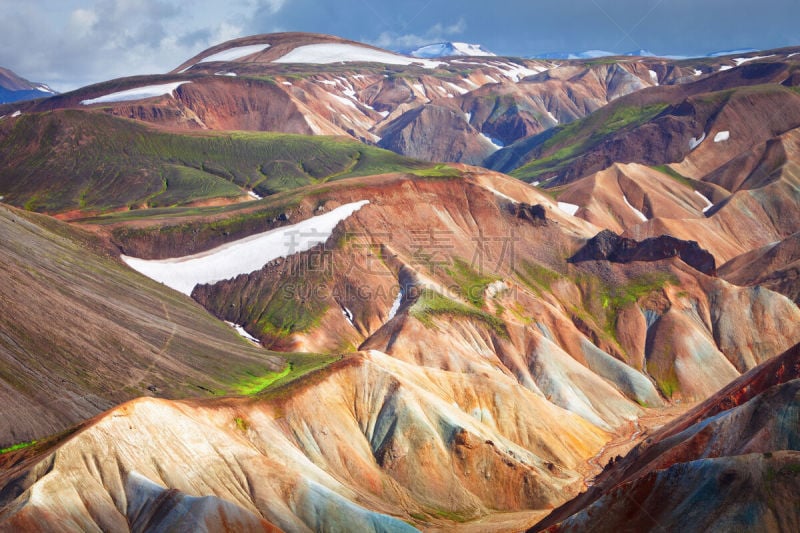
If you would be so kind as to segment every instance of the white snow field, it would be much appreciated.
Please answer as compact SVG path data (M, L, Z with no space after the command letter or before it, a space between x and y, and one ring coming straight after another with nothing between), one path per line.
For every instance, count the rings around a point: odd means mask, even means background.
M420 64L427 68L436 68L442 63L433 61L407 57L392 53L351 44L339 43L319 43L299 46L278 59L272 61L276 63L327 64L341 62L369 62L402 65Z
M386 322L394 318L399 310L404 296L402 288L398 293L390 309Z
M557 202L558 208L564 212L570 215L574 216L577 211L580 207L580 206L573 204L565 202Z
M648 219L644 213L634 207L629 201L626 195L623 192L623 199L625 203L637 216L641 221L647 221Z
M226 244L208 251L184 257L159 260L146 260L123 255L122 260L135 270L180 292L189 295L197 284L213 283L256 271L272 260L308 250L314 246L327 240L338 223L347 218L370 202L365 200L343 205L323 214L295 224L275 229Z
M716 134L713 140L714 143L723 142L729 140L730 136L730 132L726 130L727 131L721 131Z
M112 93L96 98L84 100L80 102L83 105L90 105L98 103L106 103L126 101L139 100L164 95L171 95L176 88L185 83L192 83L185 81L162 84L145 86L126 90Z
M770 54L772 55L760 56L756 56L744 58L737 58L733 59L737 66L739 66L743 64L748 62L762 59L769 58L774 56L774 54Z
M703 214L704 213L711 209L714 205L707 197L700 192L696 190L693 192L699 196L706 202L706 206L702 209Z
M694 150L696 148L704 141L706 137L706 133L704 131L703 133L699 139L694 137L693 136L690 140L689 146L690 150Z
M231 48L217 53L202 59L198 63L202 63L220 61L233 61L265 50L271 46L268 44L259 44L255 45L248 45Z
M225 323L236 330L239 335L248 340L256 344L261 344L259 340L248 333L241 325L235 324L231 322L225 321Z
M496 151L501 149L504 147L502 143L498 140L490 137L481 132L479 134L482 138L490 143L491 143L495 150Z

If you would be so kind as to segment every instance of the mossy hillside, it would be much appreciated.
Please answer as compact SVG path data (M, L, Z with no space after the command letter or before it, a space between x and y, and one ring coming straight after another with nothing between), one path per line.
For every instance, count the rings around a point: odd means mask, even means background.
M540 295L544 292L550 292L553 283L563 278L563 275L542 265L525 260L521 260L518 264L519 265L515 270L515 274L519 280L536 294Z
M310 373L323 368L340 359L339 355L327 355L307 353L288 353L280 355L285 361L284 369L277 371L260 374L251 374L251 378L243 380L235 386L236 393L248 396L258 395L267 393L300 379Z
M533 180L544 174L555 172L567 166L581 154L598 145L607 137L623 130L639 126L654 118L669 106L663 103L646 105L626 105L613 103L584 118L565 125L559 126L532 139L535 153L538 157L532 161L512 171L511 175L527 181Z
M448 274L455 283L454 287L460 295L476 307L480 308L484 306L484 295L485 291L490 284L501 279L500 277L475 270L472 265L459 258L455 258L450 267L445 269Z
M292 196L274 204L247 210L227 208L195 209L183 209L169 210L163 214L170 222L160 224L158 214L152 217L137 216L130 212L118 213L104 222L110 223L127 222L135 220L146 220L154 224L142 227L131 224L118 225L111 230L114 241L130 256L155 258L153 252L160 252L162 257L187 255L211 248L236 239L245 237L275 225L278 218L299 205L301 198ZM224 217L211 220L203 218L203 215L210 216L220 214Z
M242 195L245 189L254 189L261 197L311 184L350 177L404 171L425 171L435 166L343 138L256 132L207 132L191 134L166 133L132 121L81 109L22 115L0 142L0 192L10 202L33 210L50 212L74 209L100 210L177 205L207 198Z
M663 290L666 286L679 284L677 278L669 272L656 271L642 274L629 278L625 282L616 284L608 282L596 275L580 273L575 280L583 296L583 315L592 318L608 337L616 342L617 321L620 313L624 308L636 304L646 297Z
M325 299L302 294L302 288L294 283L296 279L288 279L284 278L259 314L255 324L255 328L259 334L275 340L286 338L296 333L308 332L318 326L329 307L329 302ZM320 280L304 279L302 284L306 287L324 287L328 280Z
M436 328L435 318L447 316L475 320L483 323L489 327L494 333L503 338L508 338L508 332L504 321L498 317L472 306L450 299L431 289L423 289L419 294L417 300L409 310L409 314L428 328Z
M341 355L326 355L302 353L286 354L287 365L283 372L277 374L272 376L268 383L251 394L258 395L269 394L290 384L295 383L304 378L309 374L325 368L337 361L341 359Z
M695 180L682 175L667 165L659 165L651 167L654 169L668 176L680 184L687 187L694 189L695 187Z

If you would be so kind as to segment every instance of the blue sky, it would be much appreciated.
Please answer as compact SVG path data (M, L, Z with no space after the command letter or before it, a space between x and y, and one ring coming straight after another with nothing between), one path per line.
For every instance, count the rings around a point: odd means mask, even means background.
M60 91L124 75L166 72L208 46L236 37L276 31L308 31L328 33L393 49L402 49L443 40L476 42L499 54L527 56L551 52L569 52L596 49L624 52L645 49L663 55L699 55L720 50L786 46L800 43L800 0L763 0L758 2L734 0L506 0L482 1L448 0L232 0L225 2L202 0L192 2L165 0L0 0L0 64L31 80L47 82Z

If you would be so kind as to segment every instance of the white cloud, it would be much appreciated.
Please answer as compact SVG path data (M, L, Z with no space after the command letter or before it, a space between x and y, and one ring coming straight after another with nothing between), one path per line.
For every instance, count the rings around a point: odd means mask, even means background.
M255 5L254 1L236 0L225 4L208 0L185 4L170 0L43 0L31 3L13 2L7 6L4 0L0 0L3 15L0 19L0 33L9 44L0 48L0 64L33 81L46 82L61 92L113 78L141 74L154 74L167 72L208 47L243 35L245 22ZM259 4L278 10L282 8L285 0L268 0Z
M446 36L462 34L466 30L467 26L465 19L462 16L457 22L448 26L444 26L439 22L428 30L429 34L441 35Z
M285 4L287 0L263 0L259 3L259 7L269 14L274 14L281 10Z
M97 13L89 9L76 9L70 14L69 27L69 31L78 37L84 37L93 29L98 20L98 16Z

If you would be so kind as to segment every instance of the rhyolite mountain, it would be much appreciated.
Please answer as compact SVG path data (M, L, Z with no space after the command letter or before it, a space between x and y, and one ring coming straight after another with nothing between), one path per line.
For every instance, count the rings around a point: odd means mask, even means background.
M559 62L491 57L414 58L331 36L289 33L242 38L205 50L167 74L113 80L14 108L20 114L0 120L0 223L1 302L0 397L11 409L0 411L0 529L301 531L347 529L368 531L445 530L517 531L533 527L624 529L628 518L644 530L657 521L682 530L791 524L796 489L796 356L800 333L797 274L799 77L793 49L692 60L620 57ZM718 495L711 503L699 499L707 485Z
M800 518L793 498L800 489L798 471L800 455L797 427L797 416L800 382L800 344L780 356L754 369L684 415L650 435L625 457L620 457L599 476L591 489L554 512L529 531L607 531L660 529L690 531L726 531L756 528L768 530L792 530Z

